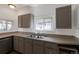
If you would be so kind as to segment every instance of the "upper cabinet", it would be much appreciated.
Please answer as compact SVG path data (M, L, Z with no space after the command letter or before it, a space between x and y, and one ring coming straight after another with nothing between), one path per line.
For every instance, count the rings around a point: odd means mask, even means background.
M26 15L22 15L18 16L18 27L21 28L30 28L31 24L31 19L33 19L33 15L31 14L24 14Z
M59 29L71 29L72 27L72 14L71 16L72 12L71 13L72 9L71 11L71 5L67 6L56 8L56 28Z

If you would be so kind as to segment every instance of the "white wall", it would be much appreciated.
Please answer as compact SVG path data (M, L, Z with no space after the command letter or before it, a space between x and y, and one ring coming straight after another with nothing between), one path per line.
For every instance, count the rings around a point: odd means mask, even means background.
M32 8L29 6L24 7L26 8L20 9L17 11L18 15L29 14L27 13L32 13Z
M23 15L23 14L29 14L29 13L32 13L33 11L32 8L30 6L26 6L26 7L17 11L17 14L19 16L19 15ZM32 24L31 24L31 27L30 28L18 28L18 31L23 31L23 32L32 32ZM32 22L31 22L32 23Z
M0 5L0 19L11 20L13 20L14 24L12 28L14 29L11 31L16 31L16 30L20 31L29 32L34 32L33 27L34 26L32 26L29 28L18 28L18 17L17 16L19 15L31 13L35 15L35 16L46 17L51 17L49 16L53 17L54 23L57 21L55 21L56 19L56 13L55 9L58 7L66 6L66 4L62 5L64 4L41 4L43 5L38 5L34 7L32 7L28 6L18 10L14 10L8 7L9 6L3 7L6 5ZM79 16L79 10L78 12L79 8L78 9L79 5L72 5L72 21L73 19L72 24L73 28L71 29L56 29L55 27L55 30L51 32L43 32L46 33L56 34L67 35L74 35L78 37L79 37L79 19L78 14ZM32 21L31 24L32 25Z
M79 5L77 5L77 7L74 12L74 14L75 18L74 16L75 22L74 20L75 24L75 34L74 34L78 39L79 37Z
M53 4L55 5L51 4L48 4L44 5L39 5L35 7L30 8L32 7L26 7L20 10L17 10L17 11L10 8L6 6L5 8L4 5L0 5L0 19L11 20L13 20L14 24L12 28L14 29L11 31L16 31L16 30L20 31L29 32L34 32L33 28L31 25L31 28L24 28L26 29L22 28L18 28L18 21L17 16L20 15L29 13L33 13L35 16L48 17L52 16L54 21L55 19L56 21L56 17L55 13L56 15L55 8L65 6L67 5L63 4L65 5L61 4L57 4L59 5ZM74 36L79 37L79 16L78 18L79 14L79 5L72 5L72 21L73 19L72 24L73 28L71 29L55 29L54 31L50 32L44 32L47 33L55 34L68 35L76 35ZM30 24L32 25L32 23ZM54 22L55 24L55 21Z
M57 4L51 5L52 4L48 5L50 4L46 5L40 5L31 9L32 8L28 8L27 10L27 8L22 11L22 10L18 12L18 15L23 14L29 13L33 13L35 16L48 17L52 16L54 21L55 20L56 20L56 14L55 16L56 13L55 8L65 6L67 5L63 4L65 5L61 4L55 5ZM79 38L79 16L78 18L79 14L79 5L72 5L72 29L55 29L54 31L50 32L43 32L46 33L56 34L65 35L73 35ZM22 29L24 28L19 28L18 31L30 32L34 32L33 27L29 28ZM55 21L55 22L56 22L57 21Z
M17 31L18 27L17 29L17 15L15 11L11 9L7 6L5 7L4 3L3 5L0 5L0 19L8 20L12 20L14 22L13 25L11 32L12 31Z
M53 4L39 5L39 6L35 7L30 10L34 10L31 12L29 11L30 9L27 12L23 11L22 13L29 13L30 12L30 13L33 13L35 16L40 16L40 17L53 17L53 20L56 20L56 11L55 11L55 8L65 6L67 5L59 4L57 5L55 4L53 5ZM72 35L74 34L74 30L73 29L57 29L55 28L55 30L51 32L44 32L44 33L51 33L51 34ZM19 29L19 31L25 31L25 32L33 32L33 29L30 28L30 29L28 28L28 29L23 29L21 28ZM75 7L73 6L74 8L72 8L72 11L74 11ZM56 21L54 21L54 24ZM72 25L74 25L72 24ZM21 12L20 12L21 13ZM73 16L73 15L72 15ZM55 25L56 26L56 25ZM74 27L74 26L73 26Z

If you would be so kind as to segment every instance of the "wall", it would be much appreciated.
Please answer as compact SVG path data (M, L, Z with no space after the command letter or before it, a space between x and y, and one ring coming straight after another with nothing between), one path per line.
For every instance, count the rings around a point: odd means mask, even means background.
M75 28L74 31L75 29L75 34L74 34L78 39L79 37L79 6L78 4L74 12L74 14L75 18L74 16L75 22L74 20L75 24Z
M56 5L57 4L52 5L54 4L43 4L45 5L40 5L31 9L34 10L32 12L35 16L46 17L51 17L49 16L53 17L54 23L57 21L55 21L56 19L56 15L55 17L56 11L55 13L55 8L65 6L67 5L60 4ZM72 35L73 34L73 30L71 29L56 29L54 26L54 31L50 32L44 32L42 33L55 34L68 35ZM19 28L19 31L32 32L34 32L33 28L32 30L31 28L33 27L25 29ZM22 13L26 13L30 12L31 13L29 10L26 12L23 11ZM75 9L74 7L73 9ZM20 13L21 13L21 12L20 11Z
M32 8L29 6L27 6L23 8L18 10L18 12L17 10L18 15L29 14L27 13L32 13Z
M7 6L8 5L3 4L1 5L0 6L0 19L5 20L12 20L14 22L13 25L11 32L12 31L17 31L18 27L17 29L17 15L15 11Z
M26 7L17 11L17 15L20 16L18 15L28 14L33 12L32 8L30 6L26 6ZM18 31L29 32L33 32L32 27L33 29L32 24L32 20L31 23L31 27L29 28L18 28Z
M11 20L13 20L14 24L12 28L12 31L18 31L16 30L20 31L29 32L34 32L33 27L33 26L30 27L32 28L24 28L26 29L22 28L18 28L18 22L17 18L18 20L17 16L20 15L29 13L33 13L35 16L48 17L52 16L55 24L56 17L55 12L56 14L55 9L55 8L65 6L67 5L63 4L65 5L61 4L45 4L47 5L43 4L45 5L39 5L35 7L29 7L29 6L22 9L17 10L17 11L10 8L8 6L4 7L6 5L0 5L0 19ZM54 31L50 32L45 32L43 33L55 34L68 35L74 35L79 38L79 19L78 14L79 16L79 10L78 12L79 8L79 5L72 5L72 21L73 19L72 24L73 28L71 29L58 29L54 28ZM32 25L32 21L31 24Z
M55 9L55 8L65 6L67 5L63 4L65 5L61 4L44 4L33 7L31 7L29 6L18 10L14 10L8 7L7 5L6 8L4 4L1 5L0 3L0 19L11 20L14 22L12 29L12 31L18 31L16 30L20 31L29 32L34 32L33 27L34 26L32 26L29 28L24 28L26 29L22 28L18 28L18 20L17 16L20 15L24 14L33 13L35 16L48 17L52 16L55 24L56 17L55 12L56 14ZM56 29L54 26L54 31L50 32L45 32L43 33L48 33L51 34L49 33L54 34L69 35L76 35L74 36L79 37L79 19L78 14L79 16L79 10L78 12L79 8L78 9L79 5L72 5L72 18L73 22L72 20L73 25L72 23L73 28L71 29ZM31 24L32 25L32 21Z

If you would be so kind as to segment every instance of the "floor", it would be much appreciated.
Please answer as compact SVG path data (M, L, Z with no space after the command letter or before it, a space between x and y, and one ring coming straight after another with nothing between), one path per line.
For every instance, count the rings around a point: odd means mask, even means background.
M13 51L10 53L8 54L20 54L18 53L14 51Z

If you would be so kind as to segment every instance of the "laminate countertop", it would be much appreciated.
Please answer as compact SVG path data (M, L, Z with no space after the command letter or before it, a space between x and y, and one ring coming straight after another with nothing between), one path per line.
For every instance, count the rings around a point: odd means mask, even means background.
M44 41L51 42L59 44L63 44L74 45L79 45L79 39L74 37L45 37L43 36L42 38L38 38L28 37L30 36L22 33L18 33L14 32L16 33L8 33L4 34L6 33L0 34L0 38L2 38L12 36L17 36L26 38L31 39Z

